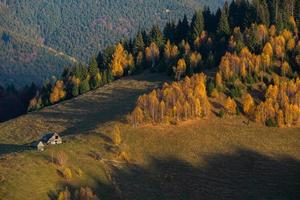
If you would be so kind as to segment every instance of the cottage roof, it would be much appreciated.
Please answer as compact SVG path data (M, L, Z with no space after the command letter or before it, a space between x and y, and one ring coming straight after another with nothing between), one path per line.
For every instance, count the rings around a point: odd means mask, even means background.
M47 141L54 136L60 136L56 133L48 133L42 137L42 141L48 142Z

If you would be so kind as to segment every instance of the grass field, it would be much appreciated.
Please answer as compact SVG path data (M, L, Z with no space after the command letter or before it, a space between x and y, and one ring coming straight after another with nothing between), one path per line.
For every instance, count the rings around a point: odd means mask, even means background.
M166 125L154 126L150 125L134 128L124 123L125 115L133 108L137 97L141 94L161 85L162 74L145 74L123 79L80 97L7 122L0 125L0 199L55 199L57 192L67 186L71 189L86 186L90 186L101 199L199 199L218 200L223 199L244 200L300 200L300 128L268 128L252 122L248 125L242 122L246 120L243 116L227 116L223 119L213 116L206 120L199 120L184 122L178 125ZM48 147L45 152L23 151L23 145L39 138L47 131L55 131L61 134L65 141L64 145ZM66 180L60 175L58 166L52 163L52 155L56 155L59 150L65 151L69 158L67 165L73 172L72 180ZM112 144L111 137L113 126L116 122L120 124L123 142L118 150L127 153L125 162L117 156ZM80 177L76 172L80 169L84 172Z

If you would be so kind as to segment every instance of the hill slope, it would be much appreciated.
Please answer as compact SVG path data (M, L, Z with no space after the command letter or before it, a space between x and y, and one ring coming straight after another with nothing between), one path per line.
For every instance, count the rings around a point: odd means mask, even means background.
M192 15L192 11L204 5L211 6L213 10L222 5L226 1L222 0L214 0L210 1L206 0L153 0L149 1L141 0L140 1L130 0L125 2L121 0L110 1L104 0L83 0L61 1L54 0L48 1L27 1L18 0L14 1L2 1L1 7L0 18L4 18L0 23L1 26L19 34L29 35L37 38L44 42L44 44L58 50L79 58L85 60L102 48L119 40L125 36L131 36L136 32L138 28L149 28L152 24L164 25L169 19L176 20L185 13Z
M0 27L0 85L4 86L12 83L18 87L34 82L37 84L41 84L45 79L50 79L54 76L58 77L62 72L63 68L71 66L76 62L77 62L75 58L69 56L55 50L42 44L37 44L35 40L32 40L26 37L19 36Z
M219 118L213 116L208 120L198 120L186 122L179 125L146 126L134 128L124 123L125 114L132 109L137 97L152 88L159 86L164 78L157 74L145 74L119 80L102 88L79 97L73 100L64 102L1 124L0 129L0 153L2 157L0 161L0 198L21 200L24 196L34 199L54 199L56 192L67 186L71 189L86 186L91 187L101 199L197 199L201 198L214 200L219 199L273 199L278 198L294 200L299 199L300 195L299 191L300 157L298 146L300 141L299 128L267 128L256 123L244 124L242 116ZM64 138L65 143L60 146L48 147L45 152L41 153L35 151L17 152L23 148L21 145L40 138L45 131L58 131ZM71 167L73 178L67 181L59 175L60 168L51 162L51 157L61 150L67 153L69 160L67 165ZM115 122L121 123L121 129L123 142L119 149L126 153L126 163L116 154L111 138L112 127ZM79 176L76 172L78 168L82 169L83 175Z

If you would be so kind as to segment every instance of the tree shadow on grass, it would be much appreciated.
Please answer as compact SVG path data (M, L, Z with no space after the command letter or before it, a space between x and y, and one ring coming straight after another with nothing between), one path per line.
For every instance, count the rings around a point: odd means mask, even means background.
M77 190L77 193L80 189L80 187L88 187L92 189L94 195L95 194L99 199L104 200L119 200L120 198L117 194L115 188L110 184L104 183L100 181L96 180L95 180L93 176L90 176L90 178L94 180L95 185L91 186L90 185L86 185L76 186L71 183L73 182L62 182L58 184L58 187L62 189L57 191L55 190L49 190L47 194L50 200L57 200L59 195L59 192L63 191L67 188L69 191L71 195L71 199L78 199L74 197Z
M105 88L93 91L85 95L48 108L44 109L39 112L34 112L31 114L40 117L51 127L60 126L66 129L60 133L62 136L86 133L92 131L104 123L116 120L119 121L124 121L124 116L133 110L135 106L137 98L141 95L148 92L157 87L162 83L160 82L151 83L149 86L138 87L130 86L131 81L122 87L122 84L105 89ZM138 84L139 80L134 80L133 83Z
M140 200L151 199L155 200L164 199L179 199L228 200L300 200L300 161L292 158L286 157L273 158L254 151L243 149L239 149L231 154L216 154L203 156L205 163L194 166L187 162L175 158L157 159L153 159L150 165L145 168L138 166L131 165L126 168L114 168L114 175L121 188L123 199L142 199Z
M31 150L33 149L31 147L27 145L23 145L9 144L0 144L0 156L7 154L21 152Z

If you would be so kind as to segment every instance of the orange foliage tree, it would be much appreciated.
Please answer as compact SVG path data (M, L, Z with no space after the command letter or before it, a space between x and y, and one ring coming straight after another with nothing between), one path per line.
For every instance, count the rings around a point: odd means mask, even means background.
M174 82L170 84L165 83L162 89L157 90L153 90L151 93L143 95L138 98L136 106L132 113L127 117L130 123L135 126L146 123L162 123L169 122L174 120L179 121L198 118L208 116L210 112L210 104L207 96L206 87L206 76L202 73L200 74L194 74L191 78L187 77L182 81L178 82Z

